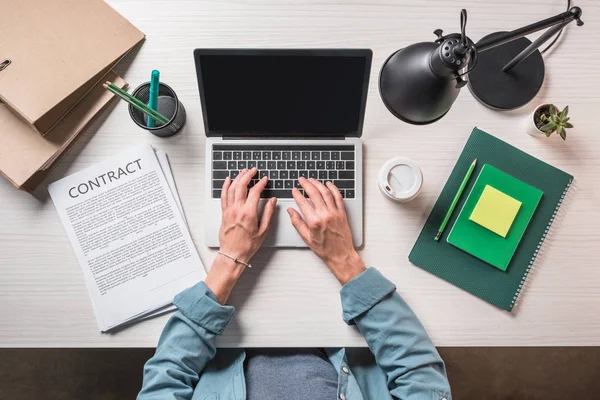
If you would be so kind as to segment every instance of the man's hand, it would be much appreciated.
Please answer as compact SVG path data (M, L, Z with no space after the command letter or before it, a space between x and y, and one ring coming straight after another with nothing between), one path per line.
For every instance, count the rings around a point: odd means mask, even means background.
M219 234L220 250L247 263L261 246L266 237L276 205L276 198L271 198L264 207L263 214L259 221L258 212L258 207L261 193L267 184L268 178L264 176L249 192L247 188L250 181L257 172L256 168L249 170L244 169L234 181L227 178L223 186L221 199L222 213L222 220Z
M346 283L363 272L366 268L360 257L354 248L351 231L348 222L342 197L338 189L333 183L329 182L325 185L314 179L299 178L299 183L309 196L310 202L294 187L293 196L306 220L302 219L301 215L292 207L287 210L290 216L292 223L306 244L319 256L342 285Z
M244 169L234 181L227 177L224 183L221 196L222 218L219 235L220 247L221 252L245 262L249 262L252 257L262 245L266 237L276 205L276 198L272 198L266 203L260 220L258 214L258 207L261 193L267 184L268 178L264 176L249 192L247 186L258 170L254 168L250 170ZM245 266L219 254L215 260L204 282L215 295L221 304L225 303L238 278L244 270Z

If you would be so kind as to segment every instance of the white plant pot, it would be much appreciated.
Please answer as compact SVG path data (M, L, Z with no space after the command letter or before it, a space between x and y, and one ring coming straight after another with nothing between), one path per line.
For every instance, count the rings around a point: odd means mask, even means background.
M537 111L541 108L549 106L549 104L545 103L546 104L541 104L535 108L533 112L529 115L525 121L524 127L526 132L527 133L532 136L537 137L544 136L545 138L546 134L543 131L539 130L535 124L534 120L534 116Z

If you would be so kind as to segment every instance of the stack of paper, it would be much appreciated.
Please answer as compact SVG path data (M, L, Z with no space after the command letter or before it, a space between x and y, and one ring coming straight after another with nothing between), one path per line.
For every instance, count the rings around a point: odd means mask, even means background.
M101 330L106 331L120 325L170 310L172 301L176 294L204 279L206 274L190 236L167 156L163 151L155 151L149 144L128 151L49 185L48 189L81 266L97 320Z

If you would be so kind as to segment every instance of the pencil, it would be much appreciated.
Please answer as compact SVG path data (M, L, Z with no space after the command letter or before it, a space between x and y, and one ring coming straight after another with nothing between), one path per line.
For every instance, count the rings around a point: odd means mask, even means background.
M108 89L112 89L113 93L116 92L121 95L122 98L125 97L134 103L143 108L148 108L149 112L147 114L151 113L155 115L162 115L157 111L153 110L146 104L137 98L130 94L125 90L119 87L110 81L106 81L104 87ZM163 116L165 119L167 118Z
M154 119L159 120L164 123L161 119L161 117L168 122L168 119L161 114L157 111L153 110L147 105L143 102L130 94L125 90L115 85L111 81L106 81L103 86L126 101L130 103L134 103L148 111L143 111L148 115L154 115L158 117Z
M130 96L126 95L110 86L105 84L104 87L115 95L128 103L135 108L147 115L153 115L155 119L159 121L164 124L169 121L163 116L159 114L155 114L156 112L152 110L143 103L139 102L136 102L134 98Z
M152 110L147 107L141 106L119 92L114 90L109 86L105 86L105 88L120 98L128 103L133 107L145 114L150 116ZM156 115L152 114L153 117L163 124L169 123L168 121L164 116L160 115Z
M475 159L470 166L457 192L456 193L454 198L450 206L442 223L439 228L434 240L438 242L454 210L461 196L476 165L477 159Z
M168 118L164 117L159 112L152 109L146 104L139 99L134 96L130 94L125 90L119 87L110 81L105 81L105 88L107 84L108 87L119 93L123 96L127 98L141 107L148 109L147 115L155 115L160 117L155 119L161 122L166 123L160 120L161 115L168 123Z
M125 92L121 90L117 90L112 86L111 86L106 83L102 86L120 98L128 103L135 108L147 115L150 116L163 124L169 123L169 120L161 114L153 110L143 103L134 97Z

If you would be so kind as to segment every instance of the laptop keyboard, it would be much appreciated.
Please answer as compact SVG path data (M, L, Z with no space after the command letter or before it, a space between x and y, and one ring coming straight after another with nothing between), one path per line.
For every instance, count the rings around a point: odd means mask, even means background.
M251 189L264 175L270 177L266 186L261 195L262 198L292 198L292 190L295 186L305 195L298 181L298 177L313 178L323 183L330 181L338 187L343 197L349 199L355 198L356 163L354 146L350 145L331 146L273 145L274 146L248 145L239 146L233 145L214 145L212 157L212 198L220 198L223 184L226 177L236 178L241 170L255 168L259 170L249 185Z

